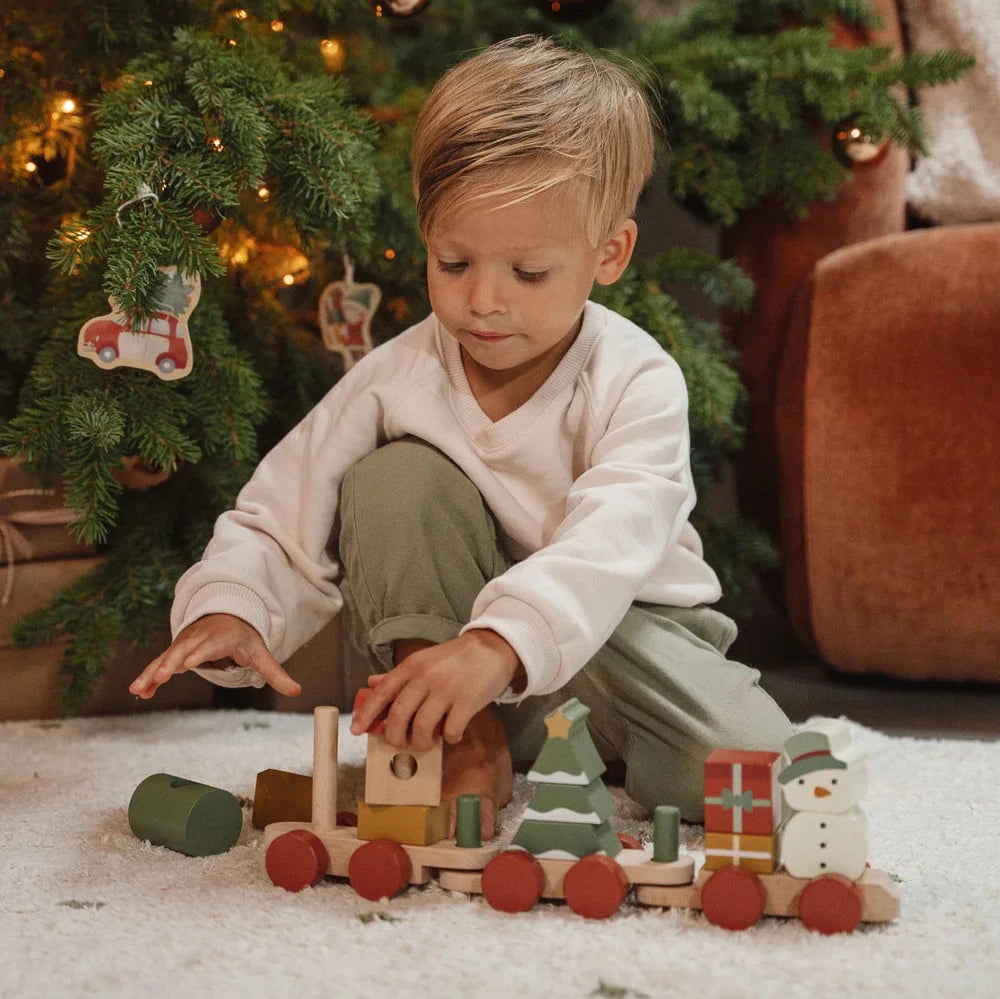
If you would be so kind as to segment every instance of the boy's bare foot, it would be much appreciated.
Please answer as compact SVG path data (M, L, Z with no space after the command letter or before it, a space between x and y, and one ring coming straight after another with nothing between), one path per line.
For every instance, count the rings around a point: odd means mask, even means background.
M512 800L512 764L506 732L501 722L491 708L487 707L474 716L467 726L461 743L444 745L442 783L442 798L454 801L460 794L478 794L481 798L481 834L484 842L495 836L498 811ZM456 810L453 806L451 816L450 835L455 836Z

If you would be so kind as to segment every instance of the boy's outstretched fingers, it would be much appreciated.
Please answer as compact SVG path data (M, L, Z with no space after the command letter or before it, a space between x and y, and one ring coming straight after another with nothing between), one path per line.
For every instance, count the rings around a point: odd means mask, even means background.
M268 684L278 692L286 696L298 696L302 691L301 685L291 677L269 651L261 638L250 648L240 648L232 651L229 656L239 665L250 668L261 675Z
M230 615L218 614L200 618L182 631L167 650L151 662L129 686L130 692L144 699L152 698L158 688L175 675L218 660L229 659L260 674L275 690L287 696L298 696L302 691L301 685L291 678L270 652L260 634L248 624Z

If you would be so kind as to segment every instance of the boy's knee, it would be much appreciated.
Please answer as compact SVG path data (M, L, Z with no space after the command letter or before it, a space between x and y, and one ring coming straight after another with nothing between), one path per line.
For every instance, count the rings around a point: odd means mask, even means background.
M443 507L463 507L472 499L481 500L478 491L457 465L434 447L416 438L407 437L385 444L358 462L346 473L342 485L342 502L375 517L376 522L383 524L398 522L398 518L407 518L419 510L421 517Z

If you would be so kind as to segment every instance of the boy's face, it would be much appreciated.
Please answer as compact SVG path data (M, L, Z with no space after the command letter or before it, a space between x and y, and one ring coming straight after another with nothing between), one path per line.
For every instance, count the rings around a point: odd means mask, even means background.
M612 284L625 268L634 245L635 223L628 219L622 229L597 247L589 246L578 199L563 184L514 205L498 208L499 199L481 199L459 204L457 208L444 214L428 235L428 289L432 307L448 332L459 342L471 383L476 370L484 375L525 376L538 387L548 377L579 332L584 305L595 281Z

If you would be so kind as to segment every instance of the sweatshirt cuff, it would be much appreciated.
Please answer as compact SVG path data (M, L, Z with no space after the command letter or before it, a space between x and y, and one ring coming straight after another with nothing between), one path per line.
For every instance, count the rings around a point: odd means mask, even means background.
M245 621L259 633L266 645L270 628L270 616L263 600L251 589L241 584L226 582L212 582L199 588L185 607L183 616L173 627L173 637L199 618L216 613L225 613ZM263 677L254 670L235 664L217 667L206 666L196 667L192 671L215 685L228 688L254 687L262 688L266 682Z
M183 610L171 623L174 638L185 628L201 617L218 613L228 614L246 622L256 630L269 648L270 615L262 598L250 588L241 584L229 582L210 582L200 587L192 596Z
M550 626L534 607L515 597L502 595L492 602L478 615L463 628L461 633L474 629L491 629L507 641L518 655L528 679L523 690L515 692L509 687L496 699L497 703L518 703L526 697L550 692L562 685L558 681L561 659L560 651Z

